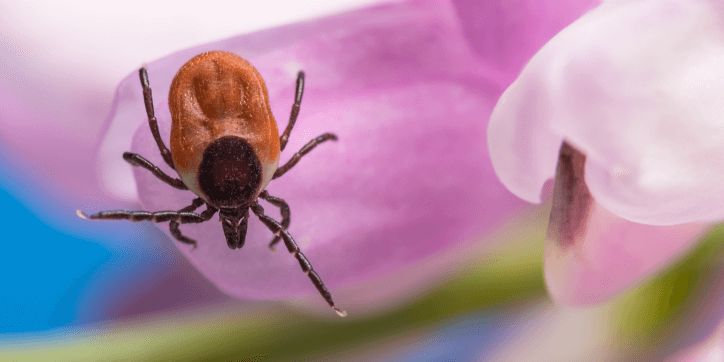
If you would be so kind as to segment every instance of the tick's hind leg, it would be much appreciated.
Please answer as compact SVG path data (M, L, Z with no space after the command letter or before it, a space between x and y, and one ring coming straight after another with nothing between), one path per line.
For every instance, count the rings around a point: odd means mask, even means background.
M261 198L265 200L271 204L280 208L280 212L282 217L281 225L284 230L288 229L290 224L290 209L288 205L285 200L272 196L271 197L265 189L259 194L259 198ZM280 233L276 232L275 236L271 242L270 241L269 247L274 251L274 247L281 239Z
M143 90L144 102L150 128L161 154L164 160L171 168L175 170L170 150L165 145L161 138L154 112L152 93L149 83L147 72L145 67L142 67L139 71L139 76Z
M128 152L124 152L123 156L124 160L131 164L133 166L139 166L148 170L154 174L157 178L171 186L178 189L183 190L188 190L187 186L180 180L169 176L165 174L162 170L140 155L138 154Z
M280 177L284 174L290 169L298 163L301 157L305 155L315 148L319 144L329 140L337 141L337 135L330 133L326 133L310 141L285 164L277 169L274 174L272 180Z
M188 244L193 246L193 249L195 249L197 245L196 241L183 235L179 229L179 222L175 221L171 221L169 224L169 228L170 232L175 239L183 243ZM191 205L179 210L179 212L192 212L205 203L202 198L198 198L193 201Z
M264 209L255 201L251 206L252 210L265 225L274 233L280 234L288 250L298 261L304 273L308 276L319 292L331 307L339 316L344 317L348 314L346 312L337 308L334 303L331 294L326 288L320 277L313 269L311 264L300 250L288 231L284 228L275 220L264 214Z

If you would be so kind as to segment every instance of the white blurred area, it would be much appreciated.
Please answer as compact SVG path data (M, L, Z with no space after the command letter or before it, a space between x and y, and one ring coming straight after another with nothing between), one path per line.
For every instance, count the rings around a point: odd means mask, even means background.
M161 1L131 0L111 2L84 0L55 1L45 0L23 1L19 0L3 0L0 4L0 33L2 45L10 56L22 59L29 66L46 67L48 73L71 75L78 72L86 73L85 78L92 78L101 83L116 82L143 63L166 55L180 49L262 29L346 11L380 1L376 0L314 0L298 1L280 0L246 1L210 0L202 1Z

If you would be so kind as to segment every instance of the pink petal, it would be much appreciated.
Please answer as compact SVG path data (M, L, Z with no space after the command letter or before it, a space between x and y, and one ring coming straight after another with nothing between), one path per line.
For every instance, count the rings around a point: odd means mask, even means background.
M555 35L587 11L599 4L601 0L556 0L552 1L522 0L454 0L453 2L461 22L465 36L478 56L488 65L498 70L496 79L506 87L519 75L522 68L539 49Z
M268 186L270 194L286 199L292 208L291 233L332 292L341 287L373 279L480 238L520 209L524 204L502 187L489 164L486 144L480 141L494 96L501 90L490 83L466 44L452 7L443 2L426 1L375 7L317 21L273 29L183 51L147 65L162 136L168 142L170 119L166 97L172 77L182 64L200 52L214 49L230 51L249 59L266 79L272 109L282 130L292 103L296 70L305 69L307 81L300 116L282 158L282 163L311 138L325 132L336 132L340 141L323 144L306 156L294 169ZM230 295L252 299L275 299L318 294L295 260L283 250L272 254L266 246L273 235L252 217L244 250L229 250L217 219L204 224L181 226L183 233L199 241L197 250L181 244L180 249L202 273ZM144 156L170 174L174 174L161 159L146 123L138 76L134 72L120 84L102 158L111 154L120 161L123 133L136 128L131 150ZM138 167L133 172L143 208L150 210L177 209L189 205L195 195L172 189ZM118 162L104 165L107 182L121 194L132 195L135 191L124 175L131 167ZM278 219L276 208L264 203L267 213Z
M560 150L553 191L551 212L546 240L545 263L546 284L552 297L562 303L576 305L590 305L604 300L622 291L659 270L693 245L696 240L707 230L707 224L692 223L672 226L655 226L639 224L620 218L601 207L592 196L585 181L586 156L565 141Z
M670 226L654 226L640 224L623 219L613 214L594 201L585 228L585 234L581 236L572 244L562 243L558 240L547 239L545 253L545 279L548 290L553 299L566 305L587 306L601 302L639 283L674 262L693 246L709 228L707 224L692 223Z
M724 13L718 2L701 0L640 0L636 1L609 1L587 14L557 35L529 63L520 76L502 96L492 115L488 135L494 167L504 184L517 195L531 202L539 202L542 185L553 176L559 147L564 138L588 156L586 182L596 200L609 211L628 220L657 225L668 225L721 219L724 215L724 126L722 122L724 83L718 80L724 78Z
M85 201L92 200L96 202L103 197L102 190L92 176L95 158L93 140L97 126L84 120L94 116L100 119L95 109L91 110L86 107L87 103L97 102L100 97L87 87L71 84L66 85L62 90L48 84L59 81L51 76L44 82L33 82L26 76L18 76L18 81L23 86L0 80L0 146L6 149L8 158L33 170L38 180L57 190L70 200L81 198ZM20 71L14 65L8 65L9 71ZM72 213L77 206L67 205L68 212ZM55 110L56 102L63 104L61 110ZM59 93L76 93L71 97Z

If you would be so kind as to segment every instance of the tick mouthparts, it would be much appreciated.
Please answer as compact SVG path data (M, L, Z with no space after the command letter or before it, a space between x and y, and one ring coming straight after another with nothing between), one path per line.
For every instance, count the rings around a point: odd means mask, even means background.
M234 222L232 222L232 220L225 218L224 218L220 216L220 220L223 222L227 223L228 225L233 227L237 232L239 227L240 226L240 222L241 220Z

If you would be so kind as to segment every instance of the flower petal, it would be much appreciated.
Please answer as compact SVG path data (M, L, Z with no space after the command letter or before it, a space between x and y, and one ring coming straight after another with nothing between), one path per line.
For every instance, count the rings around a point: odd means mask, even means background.
M724 142L723 103L724 80L724 13L716 1L639 0L635 1L609 1L587 14L557 35L528 64L521 75L502 96L491 117L488 133L494 167L504 184L517 195L531 202L539 202L542 184L552 177L561 141L566 139L588 156L586 182L592 194L604 208L625 219L653 225L669 225L697 221L711 221L724 217Z
M60 190L69 199L79 198L96 201L102 197L102 191L94 178L90 176L94 165L93 143L88 141L94 137L94 131L98 126L86 123L81 127L81 120L96 114L81 107L83 102L76 99L63 99L57 94L67 92L88 95L87 103L96 101L98 97L86 88L71 84L61 90L47 84L58 80L52 79L46 83L39 82L31 83L26 76L19 77L28 89L19 90L11 83L0 80L0 141L9 153L6 157L12 158L17 164L22 164L36 170L36 177L44 183ZM59 112L50 111L45 107L54 107L53 102L63 103L66 108ZM67 204L68 211L72 213L75 207ZM8 66L14 71L19 71L13 66Z
M709 228L708 224L692 223L670 226L656 226L640 224L623 219L608 211L594 200L585 225L581 228L585 231L570 243L549 237L546 241L544 270L547 288L551 296L557 301L566 305L587 306L601 302L627 289L664 268L681 256L695 244Z
M601 0L562 0L548 1L526 0L488 0L484 1L474 0L452 0L461 22L466 38L476 54L483 59L486 64L498 70L495 79L506 87L518 76L522 68L538 50L556 34L587 11L599 4Z
M689 247L694 245L693 241L707 228L706 224L687 224L672 226L654 226L638 224L618 217L602 208L592 197L584 180L586 156L565 141L561 147L554 185L552 206L546 239L545 272L548 289L553 298L565 304L588 305L602 301L657 271Z
M489 113L498 88L490 83L466 44L451 6L443 2L416 2L370 8L314 22L287 26L186 50L147 65L161 134L167 144L171 120L165 96L176 70L192 56L207 50L228 50L249 59L266 79L272 109L282 130L293 99L296 71L306 70L306 86L300 114L281 163L310 139L328 131L338 134L339 142L322 144L290 171L267 188L272 195L286 199L292 208L291 234L331 290L396 270L486 234L524 205L502 187L487 161L487 146L479 140L486 126L479 120ZM251 219L244 250L229 250L219 224L214 220L200 225L182 225L182 233L199 241L196 251L185 245L178 246L197 268L229 295L252 299L280 299L317 293L293 257L284 252L271 253L267 245L273 236L259 221ZM122 82L117 93L116 106L106 139L118 160L123 149L112 144L122 127L137 127L130 150L141 154L169 174L176 175L163 163L146 123L138 76L134 73ZM149 210L179 209L189 205L194 195L168 187L145 170L137 168L133 171L142 205ZM275 207L265 206L267 214L278 217ZM105 168L115 173L121 164Z

